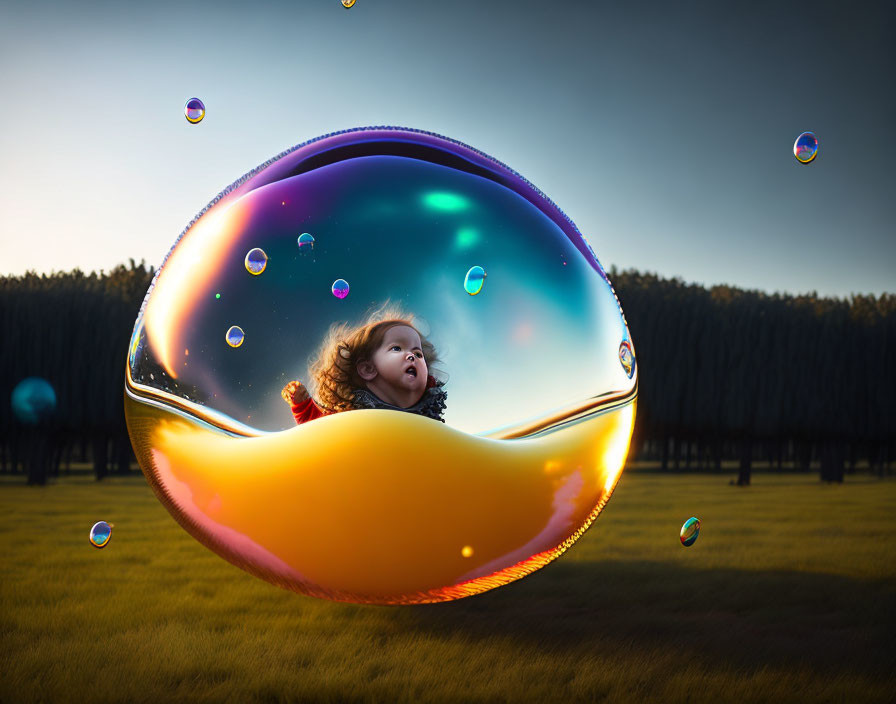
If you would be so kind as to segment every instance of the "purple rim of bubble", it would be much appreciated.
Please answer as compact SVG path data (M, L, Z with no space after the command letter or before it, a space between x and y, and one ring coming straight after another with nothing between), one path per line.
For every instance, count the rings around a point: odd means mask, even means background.
M158 268L141 305L138 321L142 318L146 305L160 275L173 251L193 225L211 208L241 187L251 182L250 190L279 180L284 175L295 171L300 164L333 149L374 142L402 142L421 145L460 157L476 167L487 170L496 182L519 194L539 209L560 228L609 286L627 328L627 322L615 291L596 255L573 222L551 199L520 174L502 162L462 142L430 132L411 128L375 126L348 129L327 134L296 145L284 151L245 174L223 190L199 212L181 233Z

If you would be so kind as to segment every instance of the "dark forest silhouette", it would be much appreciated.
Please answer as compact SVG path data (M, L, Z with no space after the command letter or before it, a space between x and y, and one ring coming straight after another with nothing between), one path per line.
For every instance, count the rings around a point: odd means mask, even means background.
M896 452L896 295L853 296L848 300L745 291L728 286L703 287L632 271L612 272L611 277L631 330L640 364L639 408L633 447L644 456L660 460L663 468L706 468L720 472L722 458L739 460L738 484L749 484L752 463L760 458L780 468L787 461L808 472L812 460L818 460L822 480L842 482L845 471L865 459L877 473L887 472Z
M860 461L867 461L873 472L888 473L896 454L896 295L854 296L848 300L746 291L727 286L703 287L639 272L612 270L609 274L629 324L639 365L639 406L630 458L656 460L664 471L687 470L722 471L722 460L738 460L738 484L749 484L753 463L764 460L781 469L786 462L806 471L817 460L822 480L838 481ZM104 274L73 272L0 278L0 322L4 333L0 347L0 472L25 474L29 483L41 484L74 461L91 462L98 480L112 471L127 474L134 459L125 425L122 403L127 348L137 313L155 272L133 260ZM10 399L15 384L32 375L49 380L58 395L55 416L38 427L23 426L13 415Z

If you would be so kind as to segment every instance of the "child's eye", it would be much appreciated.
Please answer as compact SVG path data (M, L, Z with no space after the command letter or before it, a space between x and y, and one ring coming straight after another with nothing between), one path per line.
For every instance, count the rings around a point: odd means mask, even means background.
M390 352L392 350L396 350L400 351L400 347L396 345L394 345L390 348Z

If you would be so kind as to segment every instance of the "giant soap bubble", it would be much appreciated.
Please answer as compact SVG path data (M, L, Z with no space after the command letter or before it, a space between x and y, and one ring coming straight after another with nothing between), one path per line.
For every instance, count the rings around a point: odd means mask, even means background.
M300 593L339 600L391 604L446 601L500 586L541 568L573 544L606 505L622 470L633 425L638 376L632 341L616 297L593 251L571 221L542 193L513 170L469 146L430 133L394 128L370 128L333 134L289 149L236 181L203 209L175 243L149 289L133 333L127 363L126 408L128 426L139 463L160 500L191 535L232 563L265 580ZM434 346L441 361L431 369L448 395L442 420L380 407L333 413L297 425L280 392L289 381L302 380L316 396L309 365L334 324L356 325L386 303L413 314L419 330ZM246 271L246 253L258 248L267 255L263 274ZM332 287L336 281L350 282L350 296L336 297ZM483 272L470 296L470 270ZM240 329L240 346L231 345L228 330ZM313 233L313 245L301 246L306 233Z

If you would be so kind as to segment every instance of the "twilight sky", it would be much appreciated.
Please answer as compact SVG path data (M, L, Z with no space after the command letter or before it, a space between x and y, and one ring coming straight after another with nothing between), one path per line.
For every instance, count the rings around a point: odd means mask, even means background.
M217 193L246 172L294 144L340 129L369 125L397 125L432 131L468 143L519 171L560 206L588 238L605 267L636 268L700 283L839 296L896 291L896 178L894 172L896 113L892 77L896 68L896 11L883 4L820 3L791 11L774 2L626 3L477 0L360 0L348 11L336 0L239 3L161 2L137 8L113 2L38 2L0 7L0 220L0 275L74 269L108 269L132 257L158 266L183 228ZM794 138L809 129L821 143L816 161L802 166L791 155ZM185 121L182 106L192 95L204 99L209 113L198 126Z

